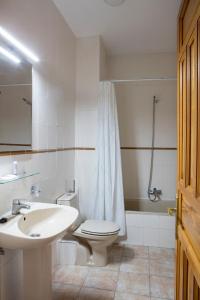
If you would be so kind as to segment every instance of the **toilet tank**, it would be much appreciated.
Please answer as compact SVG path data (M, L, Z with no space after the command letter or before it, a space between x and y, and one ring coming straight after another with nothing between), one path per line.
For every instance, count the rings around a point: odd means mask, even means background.
M79 211L79 204L78 197L78 193L66 193L64 194L58 198L57 197L56 203L59 205L70 206L77 209ZM75 222L72 227L72 231L76 230L80 225L82 222L83 221L81 216L80 213L79 214L77 220Z
M77 193L66 193L64 194L58 198L57 199L57 204L59 205L70 206L76 208L78 211L79 209L78 197Z

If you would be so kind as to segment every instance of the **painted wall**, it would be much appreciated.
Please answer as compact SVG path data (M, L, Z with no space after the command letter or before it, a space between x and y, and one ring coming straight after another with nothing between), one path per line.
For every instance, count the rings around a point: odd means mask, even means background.
M99 59L99 65L100 73L99 78L100 76L100 81L106 80L108 77L108 70L107 53L105 47L101 38L101 36L99 41L100 43L100 47L99 52L100 50Z
M81 38L77 40L76 57L76 114L75 139L76 147L81 147L85 148L90 147L95 147L96 143L96 133L97 111L98 86L100 75L100 48L99 37L92 37L88 38ZM79 191L79 195L80 209L83 216L88 218L92 216L92 212L94 208L94 196L95 160L96 151L81 150L76 152L75 157L75 175L77 184Z
M50 0L2 0L0 3L0 13L1 25L22 41L40 57L41 62L33 67L33 149L48 149L74 147L75 142L74 137L75 88L75 53L76 41L73 34L53 4ZM11 172L12 161L16 159L19 163L19 171L25 170L26 172L39 171L40 175L24 180L15 182L0 186L0 214L9 209L13 198L30 198L30 188L32 184L39 184L41 191L40 197L32 200L38 201L55 202L56 197L63 193L65 189L65 179L74 178L74 151L61 151L57 152L43 153L31 155L7 156L8 157L0 156L0 176ZM21 299L17 288L18 284L13 280L19 277L15 272L18 261L14 252L8 251L5 256L0 258L0 268L1 280L0 291L1 299ZM7 287L12 285L12 289Z
M176 81L152 81L154 82L130 83L121 83L116 84L116 89L118 109L121 146L128 147L151 147L153 110L153 97L154 95L160 100L156 106L155 147L176 147ZM116 56L108 58L109 79L159 78L166 77L176 78L176 58L175 54L155 54L145 55ZM125 199L146 199L149 176L150 162L150 150L122 150L122 160L125 197ZM162 198L164 200L170 200L175 199L176 181L176 151L163 151L156 150L154 159L153 182L153 186L163 190Z
M121 79L144 78L168 77L176 77L176 53L159 53L157 54L146 54L124 55L109 56L107 60L108 64L108 70L109 78L116 79Z

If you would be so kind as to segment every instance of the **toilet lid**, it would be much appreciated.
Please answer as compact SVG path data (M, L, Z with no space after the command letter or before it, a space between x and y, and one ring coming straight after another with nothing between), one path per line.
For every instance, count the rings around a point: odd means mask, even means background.
M86 220L81 226L81 232L84 233L96 235L113 235L118 233L120 229L118 225L116 223L108 221L100 220Z

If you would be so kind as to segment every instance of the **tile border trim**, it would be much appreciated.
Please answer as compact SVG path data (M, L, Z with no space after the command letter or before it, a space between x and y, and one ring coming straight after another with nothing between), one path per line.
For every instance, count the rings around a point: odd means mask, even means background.
M93 147L69 147L67 148L58 148L46 149L30 150L26 150L8 151L4 151L0 152L0 156L22 155L28 155L46 153L58 152L67 151L93 151L97 150ZM157 150L162 151L162 150L166 151L167 150L171 151L175 151L178 149L175 147L153 147L155 148L149 147L121 147L121 150Z

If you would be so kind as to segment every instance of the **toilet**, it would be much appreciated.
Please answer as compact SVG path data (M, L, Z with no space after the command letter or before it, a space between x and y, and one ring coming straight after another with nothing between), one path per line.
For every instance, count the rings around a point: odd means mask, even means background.
M77 254L76 264L84 265L105 266L107 263L107 248L118 238L118 234L120 230L119 226L115 223L110 221L98 220L87 220L83 221L80 216L73 226L70 233L73 239L75 238L79 243ZM78 196L76 192L63 195L57 199L57 204L62 205L71 206L79 210Z

